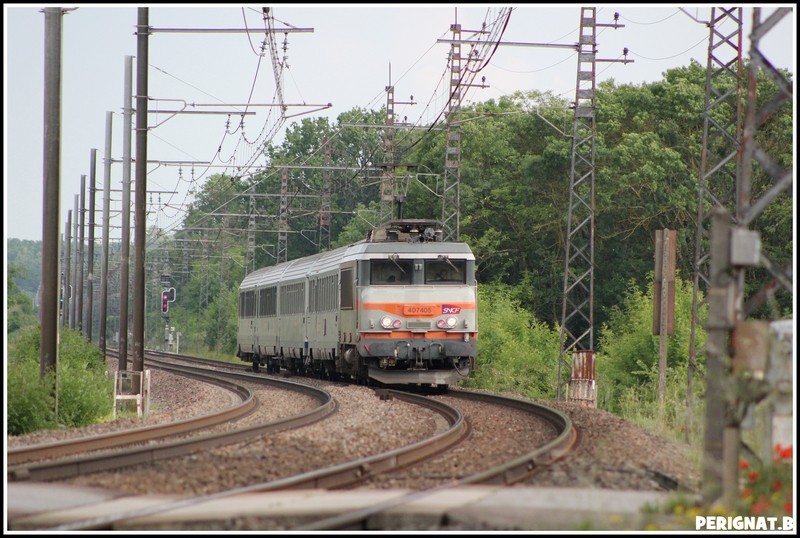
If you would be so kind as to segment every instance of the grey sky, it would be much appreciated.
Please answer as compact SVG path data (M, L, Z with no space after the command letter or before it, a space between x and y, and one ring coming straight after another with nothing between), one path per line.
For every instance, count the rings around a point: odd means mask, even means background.
M450 25L458 18L464 39L486 19L495 20L502 6L440 4L352 5L284 4L273 8L280 27L310 28L314 32L288 33L287 64L281 87L289 116L284 128L304 118L324 115L332 119L355 107L379 110L385 103L390 70L396 100L418 103L395 107L396 120L428 124L446 104L448 45L436 39L451 39ZM83 5L63 16L62 63L61 198L61 231L80 188L81 174L88 178L91 148L97 148L97 187L102 190L106 112L113 111L112 160L122 158L122 110L125 56L136 56L136 4ZM4 194L6 238L42 240L44 6L4 4L5 40L5 125ZM205 33L155 33L149 43L149 92L152 108L173 109L181 103L224 104L215 110L243 110L235 104L274 102L276 86L269 54L259 59L261 40L257 35ZM660 79L664 71L696 61L705 66L709 31L700 21L710 18L710 7L621 5L597 5L597 22L610 24L616 11L623 29L598 29L598 57L619 60L626 46L634 63L599 63L597 79L636 84ZM574 98L577 62L573 49L553 47L500 46L481 75L490 88L469 90L465 102L483 101L521 90L551 91L568 99ZM226 135L226 115L154 115L149 118L148 160L216 161L223 159L237 167L262 163L238 136ZM515 6L502 40L519 43L575 44L578 37L581 4L525 5ZM200 188L209 175L233 169L148 165L148 190L179 193L147 196L152 204L147 226L178 227L189 188ZM207 5L189 7L154 4L148 11L152 28L223 28L262 27L261 6ZM775 66L795 70L796 16L793 12L763 38L761 47ZM245 118L246 140L257 140L266 122L268 107L255 107L256 115ZM753 8L745 7L744 57L748 57ZM112 190L121 188L122 166L114 163L111 174ZM779 6L764 4L762 21ZM308 113L326 102L333 105L330 109ZM284 35L279 34L276 43L282 50ZM102 191L95 202L102 209Z

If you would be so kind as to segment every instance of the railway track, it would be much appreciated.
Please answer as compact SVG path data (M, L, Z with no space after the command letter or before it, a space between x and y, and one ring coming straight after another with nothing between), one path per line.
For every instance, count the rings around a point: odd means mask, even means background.
M210 495L202 495L139 510L118 512L89 520L65 522L52 530L80 530L117 528L137 519L192 505L197 505L217 499L242 494L293 489L337 489L361 485L376 477L406 469L424 461L434 459L465 440L470 432L468 424L461 412L450 405L432 398L391 390L377 390L376 395L382 399L400 399L413 405L423 406L442 417L448 424L447 429L421 441L364 458L271 481L228 490ZM511 484L528 476L536 469L559 457L569 449L574 441L575 435L569 420L565 415L530 402L480 393L451 390L449 398L509 407L540 418L550 423L557 434L554 438L522 456L458 480L451 480L447 484L393 500L390 506L397 506L443 488L460 486L466 484ZM373 514L388 509L390 505L381 505L368 511L341 515L333 519L324 519L314 523L304 523L301 529L317 529L356 528ZM161 455L167 457L185 450L171 443L162 448ZM225 440L218 439L201 441L212 447L215 442L233 442L230 432L223 435ZM28 476L35 476L35 466L29 466ZM136 463L148 460L149 456L140 456ZM92 472L85 465L77 472ZM252 374L240 374L252 380ZM265 376L258 379L276 381ZM213 376L219 376L221 372L215 371ZM195 371L193 375L205 375Z
M385 511L415 502L434 494L468 485L499 485L510 486L523 480L539 469L559 459L571 449L576 440L576 432L568 417L561 412L536 403L506 396L462 390L450 389L449 396L457 399L514 409L542 420L554 428L556 434L554 438L521 456L504 461L483 471L459 478L447 477L440 479L441 484L405 494L360 510L299 524L291 529L304 531L321 530L361 530L368 529L368 520ZM445 459L451 456L443 455Z
M291 381L215 371L193 366L179 365L150 356L148 365L228 389L240 398L241 403L220 411L172 423L160 424L105 434L38 445L18 447L7 451L8 464L7 481L26 480L44 481L60 479L183 455L202 449L247 439L260 435L303 426L323 418L336 410L336 402L327 392ZM318 406L285 419L220 433L155 444L148 443L170 437L179 437L217 425L241 419L253 412L257 403L251 391L240 383L245 380L304 394L318 401ZM110 452L90 454L86 453L104 449ZM68 458L76 454L83 455Z

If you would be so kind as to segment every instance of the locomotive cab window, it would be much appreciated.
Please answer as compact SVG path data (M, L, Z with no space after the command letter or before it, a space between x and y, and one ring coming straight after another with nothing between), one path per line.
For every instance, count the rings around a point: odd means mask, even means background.
M459 260L441 259L439 260L425 260L425 284L466 284L466 260Z
M393 259L374 259L370 261L370 283L373 285L406 285L411 284L413 265L413 260Z

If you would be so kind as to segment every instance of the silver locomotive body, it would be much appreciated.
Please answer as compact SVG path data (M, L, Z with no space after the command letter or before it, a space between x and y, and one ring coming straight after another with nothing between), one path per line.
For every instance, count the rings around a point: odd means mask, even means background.
M339 249L261 269L246 276L240 287L238 342L237 356L253 365L254 371L265 365L268 372L275 373L282 368L295 373L365 381L371 379L384 384L413 384L447 386L469 375L475 364L477 329L477 297L474 256L466 243L440 241L441 235L429 221L395 221L366 240Z

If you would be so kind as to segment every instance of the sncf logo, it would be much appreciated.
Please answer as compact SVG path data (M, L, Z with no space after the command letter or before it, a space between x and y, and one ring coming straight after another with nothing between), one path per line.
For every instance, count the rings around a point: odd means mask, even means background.
M445 304L443 305L442 306L442 314L458 314L462 311L460 306L450 305Z

